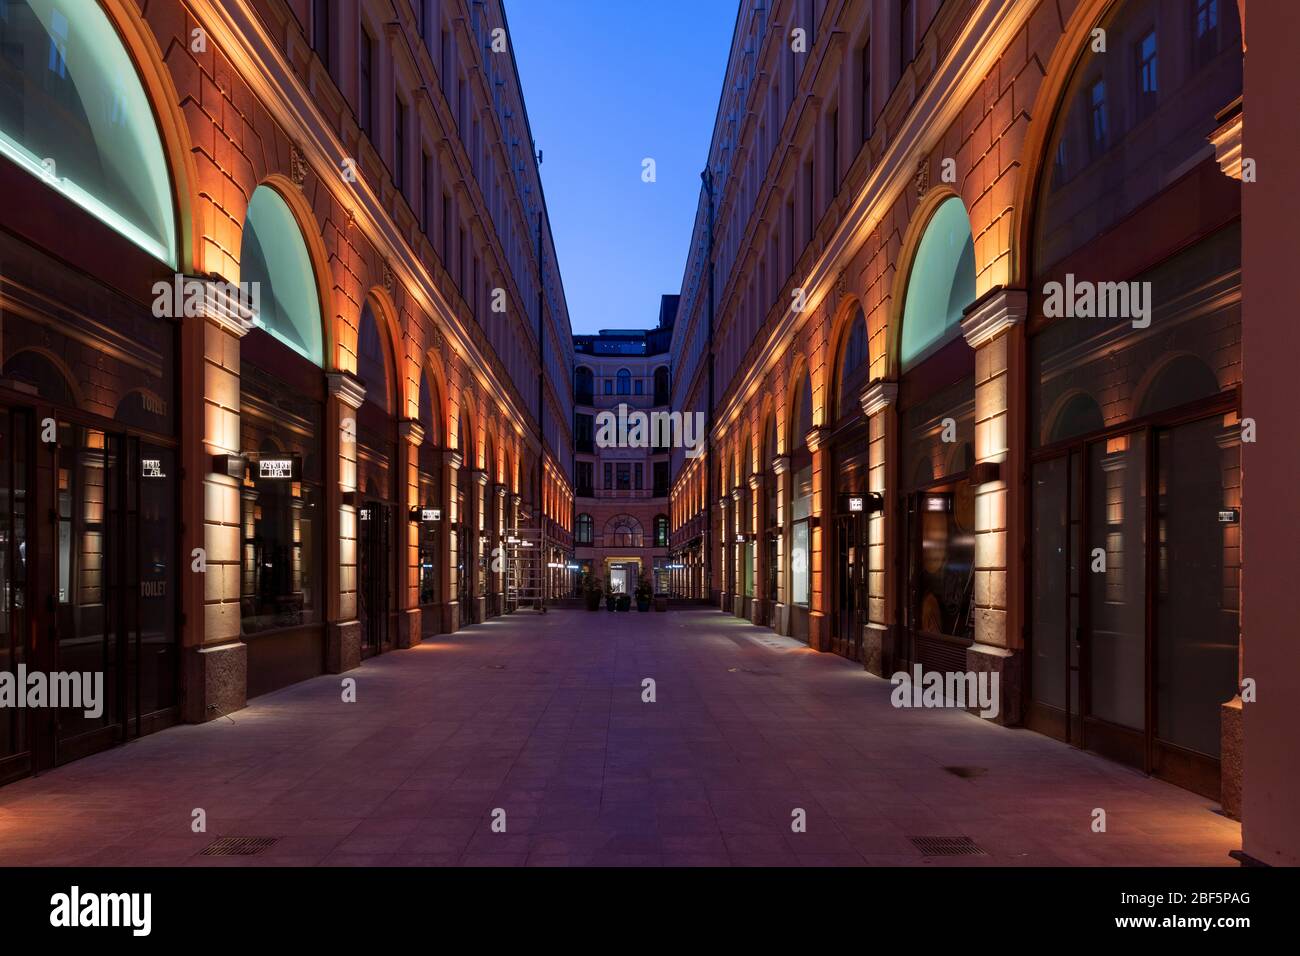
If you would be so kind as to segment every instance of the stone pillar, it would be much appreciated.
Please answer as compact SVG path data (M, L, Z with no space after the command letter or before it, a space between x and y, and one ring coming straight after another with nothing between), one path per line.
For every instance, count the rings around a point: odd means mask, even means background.
M1023 561L1011 563L1012 543L1025 540L1020 516L1022 506L1024 458L1023 442L1009 443L1009 436L1024 434L1024 322L1028 301L1025 291L995 288L968 307L962 326L963 334L975 353L975 444L976 476L985 479L974 487L976 532L975 563L975 642L967 652L967 670L975 672L987 671L999 674L1001 703L997 723L1019 724L1023 649L1021 637L1021 584L1024 576Z
M471 582L471 598L475 603L474 621L482 623L486 618L486 602L488 568L485 561L491 556L484 553L484 533L489 527L488 506L491 501L488 490L489 477L486 471L476 469L471 471L469 491L474 500L474 519L470 528L470 561L467 569Z
M247 702L247 648L241 639L241 490L243 475L240 426L240 341L253 326L255 316L235 299L210 294L205 297L201 328L203 357L201 373L203 441L191 474L202 475L201 537L195 540L188 531L183 573L192 573L191 549L203 547L207 569L202 574L202 614L187 614L188 625L182 629L184 648L184 720L200 723L242 708ZM189 448L199 445L187 443L181 452L189 462ZM184 324L182 339L196 326Z
M776 632L787 636L791 634L790 612L787 591L789 586L788 577L789 520L790 460L789 456L780 456L773 459L771 466L777 485L777 509L776 524L780 531L777 542L777 554L776 593L772 595L773 605L771 625Z
M732 607L731 578L729 556L731 552L730 547L732 536L730 528L732 523L729 519L728 510L730 498L724 493L718 500L719 543L717 547L718 555L718 567L720 576L719 587L719 608L727 611Z
M767 625L769 622L766 610L772 598L767 592L768 565L769 561L763 537L764 521L759 517L763 514L764 500L764 476L760 473L752 473L748 479L753 507L753 513L750 520L755 543L754 581L753 596L750 620L757 625Z
M829 527L833 497L833 478L830 467L829 430L815 425L806 436L806 445L812 454L813 488L811 510L809 556L810 588L809 617L809 646L820 651L830 651L831 637L829 624L830 578L830 556L826 551L830 540Z
M860 395L861 408L868 421L868 492L882 496L883 510L871 512L868 517L868 619L864 640L864 668L878 677L893 673L901 662L896 645L889 569L892 556L896 498L888 489L887 467L894 462L893 447L896 430L896 405L898 385L892 382L877 381L868 385Z
M463 463L463 456L453 449L443 453L441 483L444 493L443 519L439 531L439 548L443 557L440 575L441 605L443 609L440 633L451 633L458 629L460 621L457 527L461 519L458 506L458 489L459 473Z
M743 506L743 494L741 488L737 487L730 492L731 504L729 511L732 517L732 527L727 546L731 555L732 604L730 610L734 616L743 616L744 597L743 586L743 576L744 546L742 539L746 532L747 524Z
M416 419L405 419L398 422L397 472L398 478L398 499L397 532L399 586L398 591L397 644L398 648L408 648L418 645L422 639L422 613L419 601L419 546L420 522L409 519L412 513L418 514L420 505L419 484L419 450L425 436L423 428Z
M361 657L361 631L357 614L358 592L358 509L356 502L358 479L355 414L364 400L365 390L361 382L350 373L340 372L327 375L329 396L325 416L326 433L338 436L336 442L326 444L326 461L335 460L337 464L337 482L329 482L326 474L327 508L338 515L337 569L334 575L334 588L327 588L329 606L326 639L326 672L340 673L359 666ZM335 445L337 454L330 456L330 444ZM327 565L327 582L330 570Z

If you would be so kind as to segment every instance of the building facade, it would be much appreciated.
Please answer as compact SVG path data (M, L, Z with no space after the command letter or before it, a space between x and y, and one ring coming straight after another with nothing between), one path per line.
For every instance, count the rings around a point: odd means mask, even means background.
M671 394L671 368L668 354L678 301L676 296L663 296L657 326L648 330L607 330L594 335L575 335L574 400L575 404L574 539L576 566L570 586L578 588L584 575L593 575L606 593L632 594L640 580L649 580L656 596L669 594L668 535L669 448L650 427L651 416L667 413ZM647 423L638 430L638 419Z
M103 672L107 699L102 716L7 708L0 716L0 780L17 777L182 720L204 721L241 708L250 697L515 608L520 597L563 584L543 568L572 556L572 339L528 123L501 3L490 0L163 0L88 0L74 7L51 0L13 0L0 6L0 192L0 578L0 670ZM511 539L538 550L512 565Z
M1241 400L1242 6L1229 0L743 0L733 39L673 334L673 408L701 410L711 423L707 454L673 460L672 547L684 592L887 676L899 671L989 673L1000 679L999 718L1103 754L1218 800L1231 815L1240 809L1241 442L1250 440Z

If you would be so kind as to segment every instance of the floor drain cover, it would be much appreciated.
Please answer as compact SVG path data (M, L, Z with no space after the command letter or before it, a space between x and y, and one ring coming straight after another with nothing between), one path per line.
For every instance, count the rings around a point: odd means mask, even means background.
M227 837L218 839L204 849L200 855L215 856L247 856L256 855L277 844L278 838L262 837Z
M942 768L946 771L956 776L964 778L972 778L982 776L988 772L988 768L975 766L950 766Z
M501 664L488 664L490 665L485 665L485 669L502 670L506 669L507 665Z
M952 856L987 855L971 838L963 836L955 837L911 836L910 840L923 856Z

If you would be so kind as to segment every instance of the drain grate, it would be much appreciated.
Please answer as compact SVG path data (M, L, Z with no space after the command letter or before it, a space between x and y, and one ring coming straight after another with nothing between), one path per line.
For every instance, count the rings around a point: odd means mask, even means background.
M970 838L965 836L951 837L921 836L909 836L910 840L923 856L951 856L988 855Z
M256 855L270 848L278 842L278 838L266 837L224 837L216 840L204 849L200 855L215 856L247 856Z
M959 777L968 779L982 776L988 772L988 768L975 766L949 766L942 768L947 772Z
M503 670L507 668L507 665L501 664L488 664L490 665L485 665L484 669Z

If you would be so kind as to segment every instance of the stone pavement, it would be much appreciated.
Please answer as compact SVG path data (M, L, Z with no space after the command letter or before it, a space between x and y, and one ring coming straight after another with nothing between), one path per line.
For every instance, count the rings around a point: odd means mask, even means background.
M889 702L891 685L854 665L707 608L640 614L568 610L501 618L368 661L358 671L313 679L260 698L228 719L173 728L0 789L0 865L1233 865L1227 852L1240 846L1240 826L1214 812L1213 802L1026 730L1001 728L959 711L894 709ZM222 836L276 837L276 845L254 857L200 856L201 849ZM913 837L970 837L985 856L923 856ZM356 679L357 702L341 702L342 678ZM206 811L207 833L191 833L192 810ZM1092 812L1107 811L1108 833L1091 832ZM655 680L656 702L642 702L642 678ZM794 809L806 811L806 833L791 832ZM493 832L493 810L505 810L506 833ZM965 779L945 767L985 768Z

